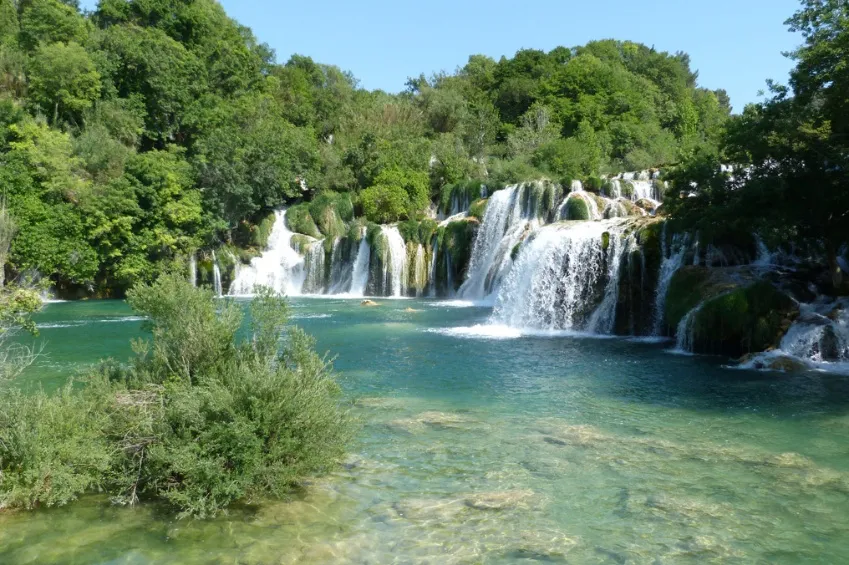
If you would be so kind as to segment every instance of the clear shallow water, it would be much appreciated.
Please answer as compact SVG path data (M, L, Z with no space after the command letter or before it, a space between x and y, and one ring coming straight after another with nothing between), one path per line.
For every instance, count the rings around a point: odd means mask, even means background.
M316 336L321 349L333 352L348 397L365 424L345 466L331 476L316 481L291 500L235 511L211 522L176 521L160 507L115 508L94 497L68 508L28 514L0 514L0 563L275 563L708 563L849 563L849 379L820 374L790 376L724 370L719 359L667 355L668 344L562 335L528 336L474 330L490 315L488 309L428 301L382 301L378 308L362 308L357 300L299 299L293 303L294 320ZM120 302L50 304L39 317L48 355L25 376L24 386L55 387L82 364L108 357L128 359L130 338L140 336L141 322Z

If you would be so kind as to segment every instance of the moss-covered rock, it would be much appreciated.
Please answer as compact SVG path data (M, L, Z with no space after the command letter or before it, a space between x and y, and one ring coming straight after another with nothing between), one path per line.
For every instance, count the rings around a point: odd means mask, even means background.
M615 327L615 333L622 335L650 335L654 328L655 316L655 300L662 255L659 233L662 228L662 222L652 218L632 219L625 236L633 236L636 240L637 245L628 248L623 256L620 271Z
M564 220L587 220L591 219L588 205L581 197L572 197L567 199L565 209Z
M665 308L665 318L668 326L675 328L684 316L703 302L711 298L738 288L745 284L754 282L754 277L739 270L723 269L715 269L699 266L684 266L672 277L666 297Z
M484 198L474 201L471 205L469 211L469 216L477 218L483 220L489 200L488 198Z
M636 201L635 205L640 208L652 214L656 212L657 207L657 203L651 200L647 199L641 199Z
M799 315L798 307L792 299L767 281L758 281L753 284L724 293L704 303L695 316L693 323L693 352L698 353L719 354L737 358L748 353L764 351L776 347L794 319Z
M329 239L343 237L347 230L346 222L353 220L354 212L350 195L346 193L338 193L327 190L319 193L309 205L310 215L320 232Z
M274 213L270 213L263 218L251 231L252 236L250 242L251 246L261 249L265 249L267 247L269 238L276 220L276 216Z
M456 291L465 279L470 261L474 238L479 226L479 222L471 217L463 220L452 222L438 228L435 235L437 244L436 269L436 289L441 296L449 295Z
M289 230L293 232L306 235L319 240L322 236L321 232L313 219L309 209L309 203L302 203L291 207L286 211L286 223Z
M604 181L600 177L594 176L590 176L585 179L582 184L584 189L588 192L599 194L604 186Z
M398 224L399 231L406 242L416 244L429 245L433 236L438 228L438 223L432 219L428 218L420 221L414 220L407 220Z
M295 250L300 254L305 254L308 248L314 243L315 243L316 239L305 235L295 233L291 238L291 247Z
M472 181L462 181L458 183L446 185L440 191L439 211L445 214L467 210L471 203L486 196L488 191L486 185L477 179Z

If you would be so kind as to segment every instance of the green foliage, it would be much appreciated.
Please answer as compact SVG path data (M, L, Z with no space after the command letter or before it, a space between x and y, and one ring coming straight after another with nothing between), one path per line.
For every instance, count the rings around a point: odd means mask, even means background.
M349 194L343 193L335 193L331 191L322 191L314 198L309 207L310 214L321 232L331 240L344 236L347 231L346 222L353 220L354 214L353 205Z
M579 197L573 197L566 200L566 213L564 219L569 220L587 220L591 219L588 205L584 199Z
M102 486L110 466L111 449L102 431L107 419L106 407L98 404L105 399L78 394L71 383L50 396L43 392L25 393L15 389L4 390L0 408L0 509L9 508L34 509L40 507L62 506Z
M368 220L380 223L387 223L396 221L405 217L414 218L429 205L429 186L427 174L407 169L389 168L380 173L375 180L375 184L362 192L360 201L364 214Z
M457 72L410 79L407 91L399 94L363 90L351 74L299 54L278 65L271 50L228 16L216 0L101 0L93 13L80 13L77 3L58 0L0 2L0 157L4 192L21 228L8 259L13 275L32 268L70 291L119 295L135 280L150 281L180 257L228 242L257 247L266 237L251 226L269 210L303 200L309 209L286 216L298 232L331 241L350 233L355 214L375 223L422 219L435 200L443 213L455 195L465 209L482 197L477 179L485 179L490 188L542 178L559 180L586 179L589 190L600 173L677 163L718 149L731 107L725 93L697 88L687 55L663 53L632 42L604 41L550 51L524 50L498 61L476 54ZM828 60L811 51L810 60ZM484 214L481 203L472 216Z
M77 124L82 112L91 107L93 101L99 97L101 88L100 77L93 62L84 48L75 43L65 43L41 44L34 56L30 71L30 93L32 102L46 115L51 117L52 123L58 123L60 118Z
M297 328L286 328L288 308L284 300L262 290L252 304L247 334L243 340L238 339L244 321L237 303L219 304L210 291L195 289L180 275L166 275L153 284L137 286L129 295L131 306L148 318L152 341L135 343L137 357L129 369L108 363L89 376L85 388L70 386L51 396L40 393L28 397L14 391L0 398L0 508L28 508L66 504L82 494L98 490L106 491L117 501L131 504L146 497L166 500L183 516L212 517L234 503L286 495L303 477L328 470L338 461L352 432L351 418L339 405L339 388L328 361L314 352L315 341Z
M287 209L286 218L286 222L289 229L293 232L307 235L317 239L321 239L321 233L314 221L310 212L310 207L306 202Z
M40 43L47 44L58 42L75 42L79 44L85 43L88 35L88 24L79 13L76 8L58 0L28 0L24 2L17 2L21 6L20 25L20 41L22 46L29 50L34 50Z
M476 218L482 221L484 217L489 200L488 198L484 199L479 199L474 201L471 205L469 209L469 216Z

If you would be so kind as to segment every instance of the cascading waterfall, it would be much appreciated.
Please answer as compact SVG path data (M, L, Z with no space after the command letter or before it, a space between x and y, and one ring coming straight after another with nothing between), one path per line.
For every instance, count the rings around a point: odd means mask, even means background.
M622 176L623 180L629 182L633 188L632 201L636 202L639 200L644 199L659 203L662 199L656 184L653 180L653 175L647 171L643 171L638 173L624 173Z
M330 282L327 290L328 294L340 294L350 291L351 283L352 268L345 256L346 247L340 238L336 238L333 243L331 254Z
M213 274L214 290L215 294L219 297L223 296L222 280L220 268L214 249L212 252Z
M768 267L772 265L774 261L774 254L770 251L761 237L756 234L754 235L757 251L757 257L753 264L755 266L764 267Z
M371 250L366 237L366 229L362 228L361 237L357 254L352 271L351 284L349 294L353 296L363 296L365 292L368 282L370 256Z
M623 242L621 236L615 231L606 232L608 240L608 247L606 251L606 260L608 268L608 282L603 300L592 315L586 329L592 333L605 334L611 334L614 329L616 318L616 311L619 295L619 287L620 271L625 252L630 253L638 248L636 237L633 233Z
M495 192L490 198L479 232L475 238L468 270L468 275L459 292L461 298L479 300L495 294L503 278L512 263L513 250L526 234L536 228L540 224L537 215L545 211L539 210L535 204L527 205L531 195L527 194L533 185L514 185Z
M428 278L428 268L425 251L422 244L417 244L413 265L411 282L418 298L422 296L427 286Z
M549 225L536 231L523 245L516 262L499 291L492 317L493 322L516 328L526 328L542 330L589 330L592 325L602 331L611 331L621 255L624 246L620 241L620 226L615 221ZM605 232L610 241L605 251ZM603 311L595 315L599 303Z
M268 242L268 246L261 256L254 258L248 266L241 267L236 278L230 288L230 295L251 295L257 285L266 286L276 292L292 296L301 294L305 276L304 267L304 258L292 248L291 242L293 234L286 226L286 210L275 211L275 221Z
M652 335L657 336L662 335L666 300L669 286L674 275L683 265L688 243L686 235L674 234L671 247L668 243L667 225L664 221L661 237L661 247L663 256L655 296L653 328Z
M381 232L385 242L384 253L382 257L384 286L387 295L397 297L406 295L407 265L406 245L402 236L396 226L381 226Z
M756 355L741 367L748 368L762 368L770 365L770 360L782 357L790 357L809 367L849 375L849 298L835 301L822 300L811 304L800 304L800 315L783 338L778 349Z
M437 268L438 246L438 237L434 236L433 238L431 259L429 287L429 296L433 297L437 296L436 284Z
M680 321L677 328L676 347L677 351L683 353L692 353L694 348L695 340L694 332L696 319L704 304L705 303L701 303L685 315Z
M558 209L557 215L558 219L562 220L571 219L568 218L569 202L573 199L579 199L583 201L587 208L590 220L596 220L601 219L602 215L599 210L596 200L587 192L582 189L576 190L573 187L573 191L568 194Z
M305 294L321 294L324 292L325 270L325 259L324 240L320 240L312 243L306 250L304 257L304 280L302 285L301 292Z
M197 287L197 282L198 278L197 273L198 270L196 254L192 254L189 259L189 278L190 282L193 287Z

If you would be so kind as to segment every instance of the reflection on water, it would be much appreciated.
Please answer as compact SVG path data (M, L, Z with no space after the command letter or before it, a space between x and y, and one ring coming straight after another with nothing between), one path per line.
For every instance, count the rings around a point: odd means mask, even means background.
M302 300L294 303L294 316L335 355L351 405L365 423L358 442L338 472L310 483L290 500L237 509L212 522L175 521L165 509L151 505L129 510L92 497L68 508L29 514L0 514L0 563L458 563L849 563L849 385L845 378L816 374L786 376L723 370L719 360L665 355L662 344L549 336L518 336L508 341L428 330L472 327L485 322L487 309L423 302L386 302L378 308L361 309L356 301ZM131 315L118 303L51 304L41 318L52 359L30 373L31 383L56 384L71 366L109 356L126 359L130 349L121 343L141 331L138 323L49 328L45 325ZM88 333L110 339L90 344Z

